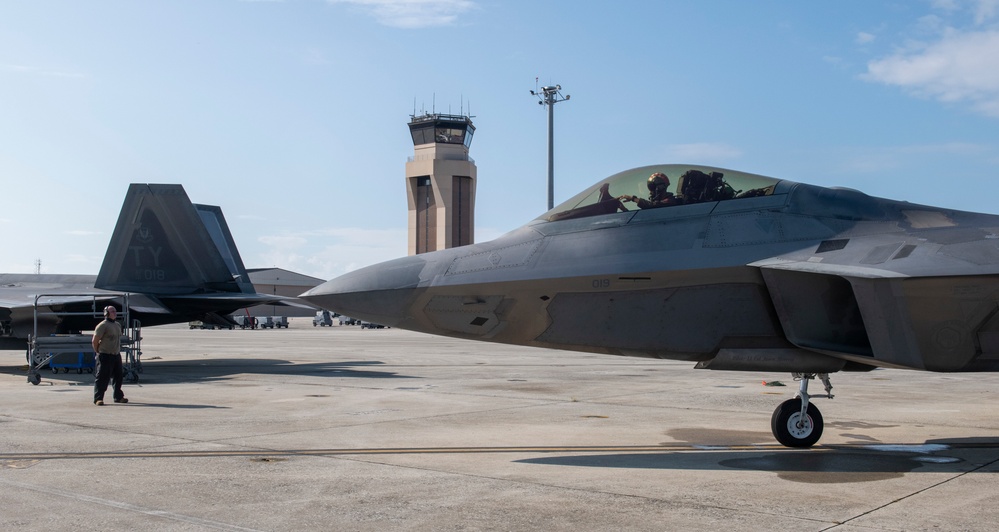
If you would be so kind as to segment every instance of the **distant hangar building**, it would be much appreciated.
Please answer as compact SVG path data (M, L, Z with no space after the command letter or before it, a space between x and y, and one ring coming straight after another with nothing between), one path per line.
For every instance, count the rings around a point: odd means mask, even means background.
M296 297L326 281L325 280L278 268L246 269L251 283L258 293L292 297L294 302L300 306L274 305L261 305L237 311L237 315L244 315L248 312L250 316L258 317L265 316L313 317L318 308Z

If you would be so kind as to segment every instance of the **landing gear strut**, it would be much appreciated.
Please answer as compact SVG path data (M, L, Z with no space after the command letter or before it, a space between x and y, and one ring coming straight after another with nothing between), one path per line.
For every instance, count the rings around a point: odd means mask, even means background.
M810 397L807 391L809 381L817 377L824 383L827 398L834 398L831 393L832 387L828 374L814 374L794 373L794 379L799 381L799 390L795 397L784 402L774 411L771 421L771 426L773 434L780 444L790 447L803 448L812 446L820 439L823 429L823 419L817 407L810 402Z

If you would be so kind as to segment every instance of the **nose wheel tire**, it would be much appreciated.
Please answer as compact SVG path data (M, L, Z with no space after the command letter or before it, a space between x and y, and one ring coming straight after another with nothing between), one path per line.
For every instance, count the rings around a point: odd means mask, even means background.
M788 447L804 448L811 447L820 439L823 429L823 419L817 407L809 402L804 419L801 415L801 401L798 397L784 402L774 411L771 422L771 426L773 434L779 443Z

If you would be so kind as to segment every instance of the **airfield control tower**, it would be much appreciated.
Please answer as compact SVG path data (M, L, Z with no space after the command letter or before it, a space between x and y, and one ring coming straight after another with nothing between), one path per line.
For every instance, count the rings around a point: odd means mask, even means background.
M474 243L474 209L476 178L475 162L467 155L475 129L469 116L431 113L418 116L412 114L409 126L414 145L414 154L406 164L406 180L409 214L409 233L408 252L411 255Z

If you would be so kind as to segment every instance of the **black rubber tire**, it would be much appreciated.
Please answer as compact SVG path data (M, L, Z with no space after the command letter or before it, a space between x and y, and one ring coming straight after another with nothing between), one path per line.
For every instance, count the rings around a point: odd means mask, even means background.
M821 414L816 406L810 402L806 412L806 424L802 427L797 427L797 421L800 416L801 402L800 398L793 398L784 402L774 411L771 422L772 432L778 442L785 446L795 448L807 448L815 444L821 438L824 423Z

